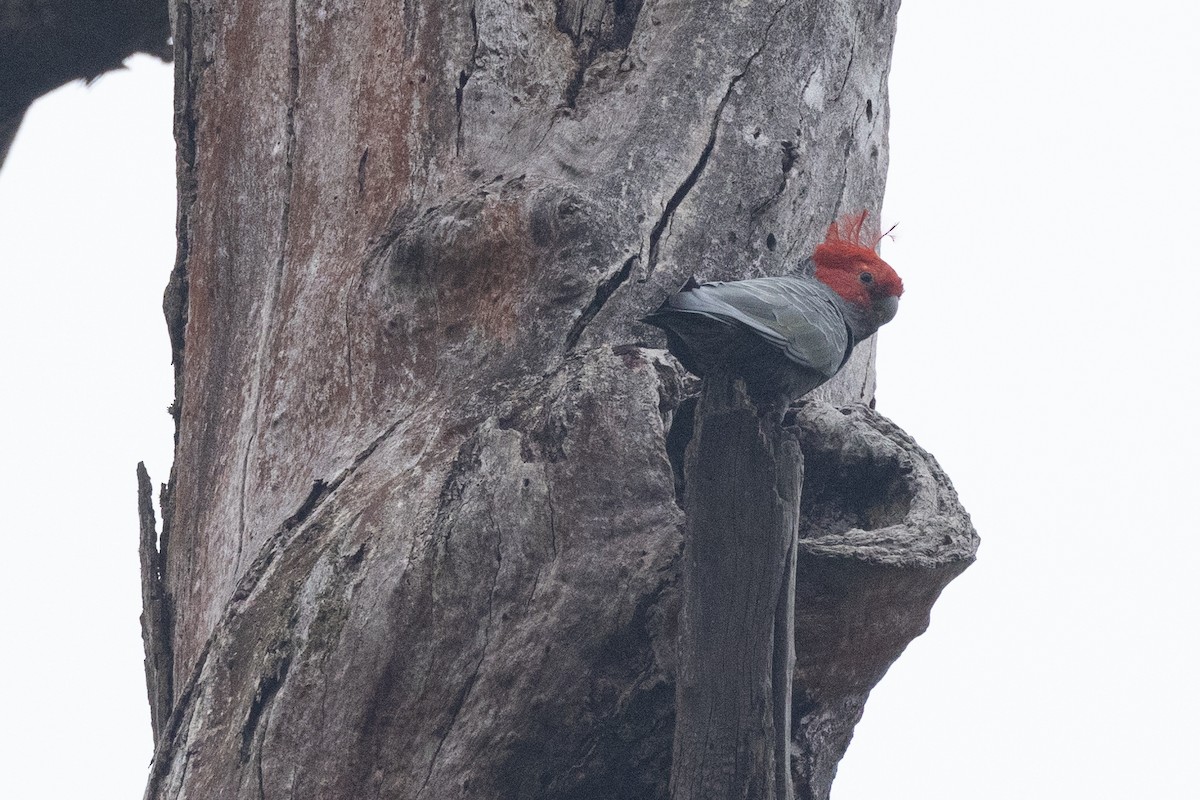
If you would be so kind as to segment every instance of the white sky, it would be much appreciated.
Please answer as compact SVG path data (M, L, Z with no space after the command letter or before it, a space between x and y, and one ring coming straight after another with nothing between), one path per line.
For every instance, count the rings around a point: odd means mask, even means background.
M903 309L880 337L880 407L937 456L954 480L984 539L979 561L943 593L928 633L914 642L873 694L834 787L834 800L1193 799L1200 797L1200 710L1196 573L1200 565L1197 489L1200 425L1191 406L1200 382L1195 327L1200 271L1193 235L1200 182L1200 9L1187 3L1014 2L995 4L908 0L902 8L892 76L891 170L884 217L901 225L884 253L906 279ZM159 302L175 252L170 67L139 57L130 70L59 90L33 107L0 176L0 372L3 376L0 476L5 502L0 598L5 657L0 663L0 794L4 798L140 797L151 751L140 642L134 464L145 459L156 484L167 478L171 455L169 348Z

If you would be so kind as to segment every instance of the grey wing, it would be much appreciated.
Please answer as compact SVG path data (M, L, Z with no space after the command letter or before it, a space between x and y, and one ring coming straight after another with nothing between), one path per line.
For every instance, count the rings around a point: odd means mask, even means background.
M844 362L850 341L845 321L834 301L828 288L813 280L787 277L778 277L729 282L705 283L673 296L668 302L671 308L704 316L726 324L739 324L749 328L769 343L783 351L789 360L832 378Z

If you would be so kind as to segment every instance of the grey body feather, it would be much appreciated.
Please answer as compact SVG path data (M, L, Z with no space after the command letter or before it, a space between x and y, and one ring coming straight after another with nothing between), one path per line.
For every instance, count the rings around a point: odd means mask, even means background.
M842 306L848 305L823 283L812 278L784 276L730 282L688 283L643 321L665 330L671 350L689 370L701 376L722 364L744 376L758 393L782 393L797 398L834 376L848 358L856 341Z

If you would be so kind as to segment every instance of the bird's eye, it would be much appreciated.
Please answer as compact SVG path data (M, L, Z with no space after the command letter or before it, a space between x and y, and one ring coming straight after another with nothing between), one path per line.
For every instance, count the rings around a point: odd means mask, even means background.
M863 272L859 274L859 279L861 283L868 285L872 284L874 279L873 275L869 272Z

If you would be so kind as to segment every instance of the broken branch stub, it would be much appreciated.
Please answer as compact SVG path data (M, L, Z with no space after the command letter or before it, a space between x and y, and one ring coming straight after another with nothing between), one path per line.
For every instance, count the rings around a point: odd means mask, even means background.
M681 599L672 798L791 797L788 779L773 768L789 769L797 798L825 800L870 691L911 640L927 628L930 609L943 588L973 561L979 539L951 484L934 459L897 426L862 404L838 408L816 400L793 406L782 416L758 414L737 381L722 375L705 382L686 459L687 544L681 570ZM782 588L794 603L773 604ZM790 682L778 668L794 662ZM794 641L794 650L779 642L783 633ZM771 695L788 710L770 707Z
M145 657L144 663L153 734L156 740L163 729L171 709L170 601L162 582L163 566L152 496L152 483L143 462L137 465L139 530L139 554L143 608L140 620Z
M686 539L681 578L680 636L676 691L676 716L671 795L675 800L711 798L790 798L788 755L792 645L792 603L799 504L804 468L795 431L781 427L779 412L760 415L746 393L744 382L727 373L710 373L703 385L694 437L686 453Z

